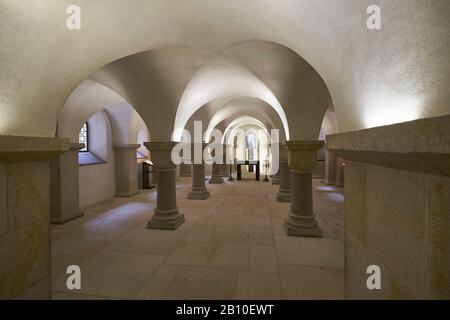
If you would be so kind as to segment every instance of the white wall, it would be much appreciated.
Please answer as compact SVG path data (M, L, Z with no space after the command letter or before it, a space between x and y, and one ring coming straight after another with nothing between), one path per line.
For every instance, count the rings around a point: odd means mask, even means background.
M109 119L105 112L102 111L97 113L87 121L90 129L89 136L90 151L107 162L103 164L98 164L79 166L79 184L80 206L82 208L102 201L114 197L115 193L115 180L114 157L114 150L112 144L112 133Z

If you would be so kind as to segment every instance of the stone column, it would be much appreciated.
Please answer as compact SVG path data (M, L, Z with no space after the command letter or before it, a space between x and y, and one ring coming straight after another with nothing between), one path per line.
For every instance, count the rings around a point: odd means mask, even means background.
M280 185L280 169L277 169L279 170L275 173L276 174L272 176L272 185Z
M285 144L280 144L279 148L280 166L279 164L280 180L280 185L279 190L277 194L277 201L282 202L291 202L291 172L288 163L288 152L287 148Z
M68 152L59 155L51 160L51 200L50 205L51 219L51 223L58 224L62 224L77 218L83 216L83 212L79 206L79 184L78 151L84 148L85 144L72 143Z
M227 178L228 176L228 167L225 160L226 158L226 154L227 150L226 149L226 145L222 145L223 147L223 164L221 166L221 175L223 178Z
M335 185L339 187L344 187L344 173L345 163L343 159L339 157L337 157L336 166L336 178Z
M212 165L212 175L209 181L210 184L222 184L224 183L223 174L223 164L221 164L214 162ZM212 152L215 153L215 150ZM213 153L213 157L215 156Z
M176 145L176 142L145 142L144 145L151 151L151 158L156 168L157 182L157 207L153 216L147 223L147 227L151 229L176 229L186 220L183 214L179 212L176 202L176 165L172 162L171 155L172 148Z
M285 221L285 229L287 234L291 236L322 237L322 233L316 221L313 211L312 176L312 171L316 163L317 157L317 152L323 145L323 141L289 141L287 144L289 151L289 165L291 170L292 184L292 190L291 211L288 217Z
M192 177L192 165L188 163L183 163L186 161L191 161L191 159L185 157L184 152L183 153L182 157L183 161L179 166L179 177Z
M222 164L213 163L212 166L212 175L209 181L209 183L214 184L223 184L224 182L222 170L223 166Z
M181 163L180 166L180 177L191 177L192 175L192 165L190 164L185 163Z
M50 214L50 201L51 168L49 160L70 149L69 139L14 136L0 136L0 299L50 299L51 295Z
M137 174L137 149L141 146L138 144L114 144L115 168L116 196L121 197L130 197L135 195L139 193L138 187Z
M209 193L206 188L205 181L205 170L203 158L203 151L207 144L203 143L204 144L197 143L199 144L192 144L192 156L196 152L202 155L202 163L193 163L192 168L193 166L192 190L187 196L188 199L206 199L209 197ZM194 155L192 158L194 159Z
M222 176L223 178L227 178L229 175L228 165L225 163L223 164L222 165Z
M336 181L336 168L337 170L336 156L332 152L327 149L326 148L325 155L325 176L323 182L324 184L329 185L334 185Z

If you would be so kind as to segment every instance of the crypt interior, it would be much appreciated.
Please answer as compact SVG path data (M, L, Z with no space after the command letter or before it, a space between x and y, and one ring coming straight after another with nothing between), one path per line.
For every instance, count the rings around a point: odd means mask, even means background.
M450 0L380 0L382 28L374 31L365 26L371 1L336 0L152 1L141 0L101 1L78 0L0 1L0 299L450 299ZM66 9L74 2L80 7L80 29L68 30ZM81 269L81 288L75 290L67 286L67 267L74 265ZM368 289L368 266L380 267L380 288ZM182 141L181 164L175 164L170 155ZM200 163L189 163L189 154L200 153ZM185 132L192 134L192 141L184 142Z

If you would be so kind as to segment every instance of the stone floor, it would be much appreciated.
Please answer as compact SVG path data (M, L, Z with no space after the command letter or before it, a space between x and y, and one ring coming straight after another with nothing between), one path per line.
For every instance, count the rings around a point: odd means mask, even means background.
M249 180L219 185L207 185L212 196L207 200L186 200L190 187L190 178L181 178L177 184L177 194L180 211L185 214L186 221L177 231L154 230L146 229L146 221L151 217L156 201L156 191L145 191L132 198L116 198L88 207L85 216L61 226L52 226L52 279L53 299L343 299L344 277L343 210L343 189L322 185L319 180L314 180L314 197L315 211L324 234L323 238L286 237L283 228L283 218L288 214L289 204L274 201L278 186ZM81 267L81 290L69 291L66 287L65 269L73 263Z

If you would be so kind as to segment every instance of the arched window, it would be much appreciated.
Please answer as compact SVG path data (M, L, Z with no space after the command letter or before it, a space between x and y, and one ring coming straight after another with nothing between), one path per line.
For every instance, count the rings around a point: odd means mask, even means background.
M89 151L88 136L88 125L86 121L81 128L79 135L79 143L84 143L85 145L85 147L84 148L79 150L79 152L87 152Z
M255 157L256 152L257 144L258 143L256 135L253 133L249 133L246 137L247 156L249 161L253 161L256 160Z
M256 148L257 144L257 139L255 135L256 134L251 133L247 135L247 148L250 149Z

